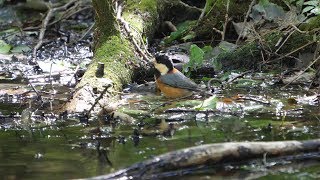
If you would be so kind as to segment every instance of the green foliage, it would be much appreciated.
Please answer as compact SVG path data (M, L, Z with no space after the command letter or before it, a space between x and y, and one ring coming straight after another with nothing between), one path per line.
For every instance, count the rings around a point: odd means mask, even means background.
M13 47L11 50L12 53L17 53L30 52L31 50L31 48L29 46L25 45L20 45Z
M11 45L7 44L5 41L1 40L0 41L0 54L5 54L9 53L10 49L11 49Z
M290 0L290 2L294 4L300 9L301 9L301 13L306 13L307 15L308 16L312 14L316 15L320 15L320 1L318 0L311 0L307 1L303 0ZM303 6L303 10L302 8Z
M200 68L206 59L213 67L216 71L220 71L222 69L222 65L221 61L217 58L219 54L230 52L234 51L235 50L237 46L231 43L230 43L223 41L213 49L211 46L205 46L201 48L194 44L191 45L189 50L190 58L189 62L183 66L183 70L189 77L191 73L191 71L195 71L195 70Z
M307 14L309 15L310 14L320 15L320 1L318 0L312 0L304 2L305 7L306 6L302 11L302 13L311 12Z
M260 19L265 19L270 21L284 18L285 14L284 10L279 6L273 3L269 2L269 0L260 0L258 4L254 5L252 9L252 13L250 15L252 19L256 22L262 20Z
M190 51L190 63L193 65L200 65L202 63L204 55L204 51L196 45L194 43L192 46L191 44Z
M204 100L203 103L195 107L196 110L212 110L216 109L217 101L218 103L218 98L214 95Z
M190 55L190 59L188 63L183 66L183 70L188 74L186 75L190 75L191 71L196 69L200 67L203 63L205 51L197 46L198 45L192 44L190 47L189 51Z
M206 4L205 5L204 10L206 14L209 14L210 12L213 8L215 3L214 4L214 0L206 0ZM216 0L215 2L217 2Z
M184 42L188 42L186 41L191 40L195 38L196 36L195 32L194 31L190 31L187 35L181 38Z
M165 44L169 44L173 42L174 40L178 40L180 39L186 41L194 38L195 37L195 33L192 31L190 30L196 25L196 21L186 21L176 26L177 30L177 31L171 33L170 36L165 38L164 41Z

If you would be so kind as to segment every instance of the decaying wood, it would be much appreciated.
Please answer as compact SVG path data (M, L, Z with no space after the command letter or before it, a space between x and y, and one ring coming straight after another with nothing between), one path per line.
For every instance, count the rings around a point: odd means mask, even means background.
M195 167L202 165L222 165L223 163L238 162L258 158L265 159L271 157L292 155L304 152L320 152L320 139L314 139L316 140L298 141L289 141L267 142L235 142L211 144L203 145L184 149L153 157L153 158L133 165L127 168L108 175L98 176L89 179L108 179L129 178L149 179L156 178L156 174L167 171L173 171L186 168Z

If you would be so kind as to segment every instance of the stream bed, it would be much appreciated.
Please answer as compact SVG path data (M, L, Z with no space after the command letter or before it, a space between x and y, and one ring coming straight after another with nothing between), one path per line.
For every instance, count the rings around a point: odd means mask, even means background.
M216 111L190 110L198 104L204 102L202 98L192 98L175 101L170 101L153 93L144 94L134 93L126 93L122 98L123 103L119 109L117 117L110 118L106 116L102 117L94 116L88 118L81 114L55 114L19 106L19 99L12 98L2 102L0 108L0 145L0 179L64 179L85 178L110 173L135 163L163 153L202 144L237 141L261 141L304 140L320 138L320 130L319 107L315 97L305 96L306 90L290 87L285 90L279 88L250 90L250 97L240 98L239 93L247 92L249 88L235 87L220 90L216 100ZM305 154L311 157L302 159L296 158L285 160L267 159L268 165L262 163L262 158L236 165L226 165L218 167L204 167L184 172L185 176L169 173L168 177L177 176L184 179L215 178L261 178L316 179L320 178L320 154L312 155ZM26 116L32 118L32 124L25 123ZM132 121L122 121L128 114ZM269 104L263 104L267 96ZM231 98L237 95L237 99ZM297 100L292 104L293 99ZM2 95L2 100L6 99Z

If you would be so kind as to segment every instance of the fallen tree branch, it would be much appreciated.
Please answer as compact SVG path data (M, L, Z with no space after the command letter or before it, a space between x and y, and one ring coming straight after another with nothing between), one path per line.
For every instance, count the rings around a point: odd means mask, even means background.
M315 140L299 141L289 141L267 142L236 142L224 143L210 144L193 147L167 153L162 155L156 156L150 159L133 165L127 168L108 175L104 175L91 178L89 179L117 179L121 178L138 179L153 179L157 173L185 168L196 167L202 165L221 165L222 163L235 162L257 158L263 158L267 153L267 157L272 157L290 155L303 152L319 152L320 146L320 139L313 139Z
M58 11L66 10L70 5L76 2L76 0L71 0L71 1L60 7L52 7L51 3L47 3L48 9L49 9L44 20L43 19L39 35L38 42L35 46L33 50L33 58L37 59L36 58L36 54L38 49L42 46L43 42L44 35L50 20L54 15L55 12Z

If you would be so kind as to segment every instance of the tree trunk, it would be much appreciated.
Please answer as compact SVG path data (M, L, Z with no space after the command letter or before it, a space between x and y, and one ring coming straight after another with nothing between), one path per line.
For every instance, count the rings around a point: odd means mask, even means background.
M124 5L118 4L117 7L115 1L111 0L99 1L101 0L92 0L95 11L95 28L94 57L92 62L77 87L72 99L66 104L65 109L69 112L76 112L91 111L93 107L98 108L104 108L113 107L118 99L117 92L121 91L123 85L130 82L137 64L141 64L137 55L137 46L134 45L133 40L135 40L138 45L142 45L142 35L149 37L154 33L158 19L158 13L160 6L160 1L141 0L140 3L133 3L129 1ZM96 73L99 62L104 64L103 77L97 77ZM119 18L123 18L129 24L123 24ZM125 26L126 26L131 30L125 32ZM120 16L119 10L122 12ZM121 11L124 6L125 8Z
M245 162L251 159L258 158L266 161L272 157L294 155L303 152L319 152L320 144L320 139L314 139L316 140L298 141L289 141L267 142L238 142L222 143L202 145L167 153L162 155L156 156L150 159L133 165L127 168L108 175L99 176L89 179L124 179L128 178L137 179L155 179L160 178L159 174L163 172L175 171L179 170L181 171L185 168L197 167L205 165L216 165L221 167L225 163L236 163Z

